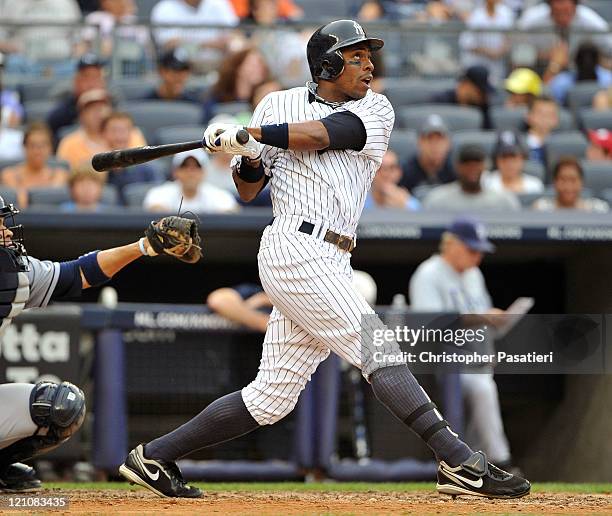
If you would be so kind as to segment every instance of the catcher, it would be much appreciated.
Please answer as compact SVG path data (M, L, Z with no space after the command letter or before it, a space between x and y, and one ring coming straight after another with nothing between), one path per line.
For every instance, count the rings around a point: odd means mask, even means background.
M16 315L26 308L44 307L52 300L78 297L83 289L104 284L117 272L143 255L152 256L167 254L187 263L196 263L202 256L196 221L176 216L166 217L149 225L144 236L136 242L124 246L88 253L75 260L63 262L42 261L27 255L23 240L23 227L15 224L14 218L19 211L0 197L0 313L1 317L0 336ZM34 469L20 462L55 448L70 438L82 425L86 410L84 393L78 387L68 382L57 384L50 382L40 382L35 385L20 383L0 384L0 492L20 492L36 490L41 486Z

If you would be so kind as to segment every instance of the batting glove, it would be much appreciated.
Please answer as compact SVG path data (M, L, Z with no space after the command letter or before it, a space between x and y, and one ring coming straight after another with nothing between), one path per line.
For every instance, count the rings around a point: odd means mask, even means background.
M233 126L232 128L226 130L220 134L214 144L219 147L221 151L231 154L245 156L253 160L259 158L261 154L261 144L250 135L247 143L242 144L237 141L237 132L244 128L241 126Z
M222 123L213 123L207 127L204 133L203 139L203 143L206 148L211 152L219 152L222 150L220 146L215 143L220 135L225 131L230 129L237 128L239 129L243 127L234 124Z

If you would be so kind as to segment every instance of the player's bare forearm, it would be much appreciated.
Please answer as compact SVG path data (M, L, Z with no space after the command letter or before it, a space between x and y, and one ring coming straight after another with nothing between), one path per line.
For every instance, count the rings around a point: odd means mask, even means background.
M250 183L242 180L236 172L233 172L232 176L238 192L240 199L245 202L249 202L253 200L259 193L263 187L265 180L265 176L258 181L254 183ZM254 163L257 165L257 162Z
M137 242L123 246L100 251L97 255L97 260L101 270L109 278L113 276L125 266L142 256ZM81 269L81 274L83 289L91 287ZM144 245L148 247L148 242L145 241Z
M296 151L313 151L326 149L331 144L327 130L321 121L308 121L298 123L288 124L288 149ZM257 141L261 141L262 135L261 127L255 128L247 128L247 130Z
M210 294L207 300L208 307L218 314L227 319L247 327L256 331L265 332L269 316L251 307L242 298L239 293L233 289L227 288L223 288L215 291Z

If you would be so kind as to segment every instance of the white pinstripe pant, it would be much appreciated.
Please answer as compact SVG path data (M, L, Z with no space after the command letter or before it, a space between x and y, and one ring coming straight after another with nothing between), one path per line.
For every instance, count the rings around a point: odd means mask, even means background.
M296 231L303 218L280 216L264 230L258 257L260 279L265 290L274 305L267 328L259 371L256 379L242 390L242 397L250 413L260 425L275 423L292 411L301 392L321 361L327 358L331 350L355 366L361 368L362 364L361 336L362 314L375 314L362 295L353 288L350 254L315 236L324 234L327 228L316 224L312 236Z

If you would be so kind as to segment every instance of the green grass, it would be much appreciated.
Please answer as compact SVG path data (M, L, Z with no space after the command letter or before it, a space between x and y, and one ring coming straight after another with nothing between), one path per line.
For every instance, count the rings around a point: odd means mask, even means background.
M420 483L413 482L403 483L301 483L290 482L284 483L200 483L196 482L195 485L206 491L210 491L275 492L285 491L306 492L399 492L432 491L436 488L433 483L424 482ZM532 492L558 492L592 494L612 494L612 484L598 483L537 483L533 485ZM133 490L138 488L125 482L73 483L58 483L44 483L46 489L55 489L105 490L116 489Z

